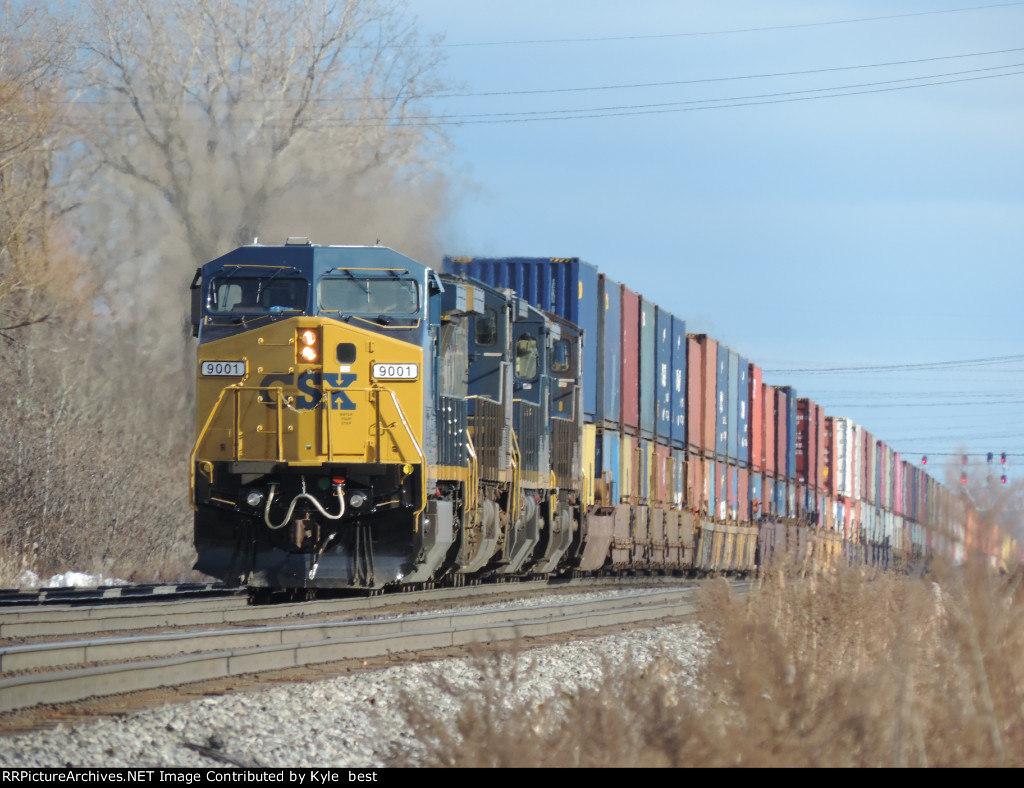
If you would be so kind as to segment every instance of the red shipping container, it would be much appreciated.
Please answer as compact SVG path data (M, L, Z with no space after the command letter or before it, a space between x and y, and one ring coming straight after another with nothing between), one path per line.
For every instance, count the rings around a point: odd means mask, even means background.
M797 477L811 490L817 492L821 485L821 472L820 429L821 425L819 415L824 412L817 404L807 398L802 398L798 400L797 415Z
M687 452L687 508L691 511L700 512L703 501L704 477L704 465L702 457L698 453Z
M824 419L824 439L822 442L822 466L823 488L826 493L834 499L838 499L838 495L835 487L833 467L834 448L833 427L833 419L830 417Z
M639 331L640 299L638 295L623 285L621 289L621 344L620 348L621 358L621 408L620 421L622 430L629 435L637 435L639 426L639 360L640 340Z
M687 407L690 424L688 431L688 441L694 449L694 428L698 429L696 447L707 457L714 457L717 412L716 405L716 391L718 342L706 335L690 335L687 343L692 339L695 346L697 357L689 356L687 368L689 401ZM698 423L693 423L697 413Z
M686 407L686 436L687 448L692 452L701 452L704 447L703 440L703 394L704 390L703 381L702 348L696 336L689 335L686 339L687 356Z
M774 475L776 466L775 461L776 456L775 423L775 400L773 387L763 383L761 401L762 411L762 422L764 433L762 448L762 461L765 472ZM770 496L764 495L765 501Z
M659 506L667 505L671 498L669 472L671 451L670 447L659 444L655 444L654 452L655 464L654 478L655 482L654 499Z
M826 418L824 408L819 405L815 405L817 426L817 438L816 483L818 491L822 493L827 492L827 476L825 454L825 434L826 430L825 423Z
M750 465L754 471L763 470L764 423L763 419L764 411L762 401L762 370L754 364L750 364L748 377L749 391L749 417L748 422L749 438L748 436Z
M813 404L806 398L800 398L797 405L797 426L796 435L797 439L796 456L797 481L806 484L810 484L812 471L809 462L810 445L812 441L813 428L808 426L813 424L809 411L813 408Z

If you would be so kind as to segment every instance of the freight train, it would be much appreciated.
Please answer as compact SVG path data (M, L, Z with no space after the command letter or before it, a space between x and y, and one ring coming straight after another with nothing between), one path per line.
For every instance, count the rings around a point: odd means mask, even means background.
M848 418L826 417L821 407L787 387L767 384L758 366L706 335L687 334L685 322L577 258L445 258L444 274L386 247L317 246L304 239L291 239L282 246L244 246L198 268L191 285L193 334L198 337L196 439L189 463L198 570L225 581L266 589L362 589L601 572L751 572L780 553L827 561L904 565L939 553L957 562L972 548L994 556L1007 547L995 530L982 526L957 496Z

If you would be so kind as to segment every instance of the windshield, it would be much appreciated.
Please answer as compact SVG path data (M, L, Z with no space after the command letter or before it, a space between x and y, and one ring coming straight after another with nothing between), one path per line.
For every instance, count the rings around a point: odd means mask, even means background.
M308 283L303 279L291 278L226 276L213 279L208 306L210 313L224 314L251 313L257 314L304 311L307 303Z
M321 281L319 289L320 311L335 312L344 315L395 315L410 316L419 314L419 289L416 281L400 278L358 277L350 274L343 278L326 278Z

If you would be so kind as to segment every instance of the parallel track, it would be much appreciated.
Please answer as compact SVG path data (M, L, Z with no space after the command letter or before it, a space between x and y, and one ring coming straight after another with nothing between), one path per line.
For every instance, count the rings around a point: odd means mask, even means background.
M468 611L406 615L389 618L321 621L314 623L173 632L168 634L87 639L57 643L36 643L0 648L0 711L6 712L35 706L282 669L436 649L451 649L475 643L577 633L600 628L682 618L695 613L697 588L670 588L626 592L605 598L477 609ZM315 613L311 607L358 603L371 612L393 597L375 597L287 606L302 609L292 615L325 615L324 608ZM275 608L225 608L201 614L240 621L245 612L253 614L247 621L279 614ZM480 589L449 589L453 597ZM345 611L333 610L330 615L345 618ZM437 604L436 592L425 592ZM408 603L408 594L396 599Z

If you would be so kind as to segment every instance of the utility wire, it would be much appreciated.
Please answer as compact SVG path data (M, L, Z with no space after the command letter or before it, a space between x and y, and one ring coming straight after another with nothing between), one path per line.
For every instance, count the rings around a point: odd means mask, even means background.
M445 48L458 48L533 45L590 43L639 40L647 40L726 35L831 26L927 16L1003 8L1024 5L1024 1L1005 3L889 15L817 22L744 28L736 28L719 30L620 36L562 38L552 39L528 39L497 41L451 43L439 45Z
M408 120L447 120L454 117L464 119L503 117L524 117L544 115L561 115L572 118L572 113L614 113L631 114L635 110L654 110L700 104L784 97L846 90L938 78L1024 67L1024 62L1005 65L938 74L820 88L723 98L699 99L677 102L666 102L650 104L610 106L576 109L546 110L472 114L408 116ZM1023 72L1011 72L1017 74Z
M448 92L426 93L405 93L389 96L348 96L310 99L310 103L365 102L387 102L457 98L472 98L529 95L539 95L666 87L809 75L875 68L881 68L1014 53L1024 51L1023 47L1007 49L939 56L909 60L827 67L786 72L777 72L671 81L557 88L453 93ZM62 103L80 105L129 105L133 103L127 99L114 100L81 98L65 98ZM294 104L304 99L282 97L253 99L253 103ZM143 105L166 104L171 101L144 100L136 102ZM1013 66L992 67L1008 68Z
M799 373L803 374L849 372L905 371L914 370L937 369L1010 363L1024 360L1024 355L1001 356L949 361L918 363L908 363L889 365L851 366L838 366L823 368L805 368L764 370L764 374L792 374Z
M553 94L581 92L588 92L659 87L666 87L794 76L802 76L843 71L917 64L975 57L980 57L1024 51L1023 47L1002 50L931 57L918 59L831 67L784 72L774 72L757 74L644 83L637 83L559 88L455 93L439 93L431 95L415 95L388 97L384 100L431 98L455 98ZM346 100L361 100L355 97Z

